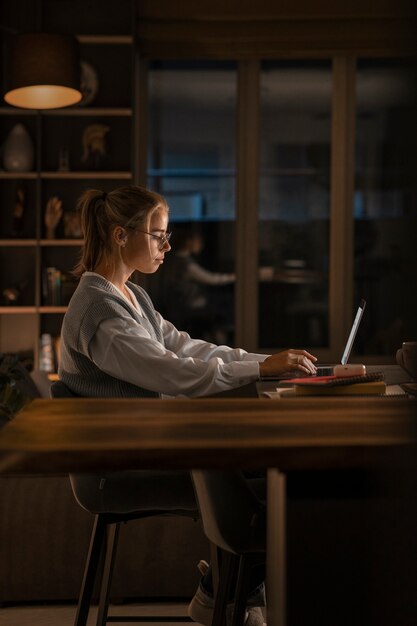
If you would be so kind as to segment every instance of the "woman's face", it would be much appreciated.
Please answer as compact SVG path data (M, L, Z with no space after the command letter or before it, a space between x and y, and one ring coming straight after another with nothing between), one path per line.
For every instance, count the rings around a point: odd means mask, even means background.
M168 223L168 215L166 209L157 209L151 216L148 227L140 225L135 229L130 231L127 240L126 245L123 249L123 257L126 264L130 267L143 273L148 274L154 273L163 262L165 253L172 249L168 242L164 243L162 249L160 249L161 243L160 237L166 234Z

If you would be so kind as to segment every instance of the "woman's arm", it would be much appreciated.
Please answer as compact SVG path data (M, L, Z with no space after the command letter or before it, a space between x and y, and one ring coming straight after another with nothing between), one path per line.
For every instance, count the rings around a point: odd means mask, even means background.
M226 363L216 352L217 347L210 344L204 350L205 360L197 356L205 342L187 339L187 335L175 330L176 340L179 345L182 339L176 335L184 335L182 347L178 353L160 343L151 337L147 330L127 315L126 317L107 319L101 323L89 346L89 356L98 367L112 376L150 390L169 395L203 396L235 388L259 379L259 363L255 360L232 360ZM217 349L221 353L223 348L230 353L231 348L221 347ZM214 355L209 356L211 348Z
M165 344L167 348L173 351L179 356L190 356L205 360L215 357L219 357L226 362L247 360L261 362L265 360L268 355L262 354L249 353L242 349L238 348L233 348L223 345L217 345L203 340L191 338L186 332L180 331L170 322L166 320L157 312L155 312L163 334Z

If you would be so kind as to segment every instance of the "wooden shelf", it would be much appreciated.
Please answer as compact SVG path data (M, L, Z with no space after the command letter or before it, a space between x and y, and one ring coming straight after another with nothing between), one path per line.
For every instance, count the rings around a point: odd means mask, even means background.
M66 108L46 110L42 111L42 116L48 117L53 116L104 116L109 117L113 116L124 117L124 116L129 117L133 115L132 107L79 107L75 106ZM0 107L0 115L11 116L34 116L38 114L39 110L27 109L19 109L11 107Z
M0 109L0 115L23 116L35 116L38 114L38 110L30 109L23 109L15 107L9 106L1 106Z
M73 108L46 110L41 114L46 117L55 116L83 116L106 117L129 117L133 115L132 108L126 107L73 107Z
M45 314L64 314L68 308L65 306L0 306L0 314L4 315L19 314L38 314L36 313Z
M132 173L128 171L70 171L68 172L52 171L41 172L39 176L43 179L73 179L71 180L80 179L123 179L130 180L132 177Z
M68 310L66 306L41 306L37 308L37 311L41 314L54 314L58 313L59 314L64 313Z
M36 314L38 310L36 306L0 306L0 313L5 315L12 314Z
M110 45L127 45L129 46L133 44L133 37L130 35L75 35L81 44L90 44L95 45L99 44Z
M133 183L135 174L133 143L134 139L134 119L136 107L134 83L136 57L130 21L132 16L130 3L121 2L119 10L124 16L120 27L97 15L93 22L81 15L77 21L79 31L76 35L81 47L81 58L90 63L97 72L99 87L96 97L90 104L47 110L24 109L0 103L0 113L5 131L22 121L32 138L36 158L32 171L20 172L0 170L1 202L5 216L0 231L0 247L3 266L1 273L3 287L23 285L21 298L8 307L6 298L0 306L0 327L3 320L1 349L13 344L14 333L23 335L19 339L19 347L32 350L35 367L39 365L40 348L39 335L43 333L59 335L62 318L68 306L47 305L53 302L68 303L69 286L61 284L61 289L55 298L44 267L54 266L64 274L68 273L84 242L82 237L66 238L63 219L56 231L57 238L47 240L44 225L45 204L49 195L59 195L62 199L65 211L74 211L82 188L104 186L109 189ZM92 171L96 161L84 162L75 158L70 171L58 171L54 155L58 155L60 148L65 146L69 154L78 155L83 129L88 124L105 124L114 130L111 159L100 164L111 169ZM25 230L14 236L12 209L14 205L15 186L23 185L27 191L25 207ZM48 27L70 29L72 6L69 2L67 7L47 17ZM28 27L32 16L21 15L19 4L11 13L16 26ZM49 3L39 0L40 15ZM32 303L26 307L20 303Z
M35 246L39 243L37 239L0 239L0 247L30 247Z
M35 247L39 245L43 247L80 247L83 243L83 239L62 239L56 238L58 239L0 239L0 247Z
M38 172L10 172L0 171L0 179L27 179L36 180L38 176Z
M39 242L40 246L45 247L71 247L69 246L78 247L83 244L83 239L41 239Z

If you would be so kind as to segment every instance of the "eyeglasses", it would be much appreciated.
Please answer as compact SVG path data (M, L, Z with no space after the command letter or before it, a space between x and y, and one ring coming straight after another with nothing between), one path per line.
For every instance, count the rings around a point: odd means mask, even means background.
M173 232L168 232L162 235L157 235L146 231L139 230L137 231L150 236L155 239L159 240L159 242L158 246L159 250L163 250L166 244L169 243L172 233Z

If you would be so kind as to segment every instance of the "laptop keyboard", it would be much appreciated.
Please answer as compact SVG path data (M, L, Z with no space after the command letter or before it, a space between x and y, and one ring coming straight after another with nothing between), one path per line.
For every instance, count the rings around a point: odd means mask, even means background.
M333 366L318 366L317 369L316 376L329 376L333 375L334 371L332 370L334 370Z
M313 375L297 370L292 370L290 371L286 371L279 375L269 376L265 376L261 379L265 381L272 380L282 380L294 378L299 378L310 377ZM333 375L334 366L331 365L327 366L320 366L317 368L317 372L314 376L328 376Z

